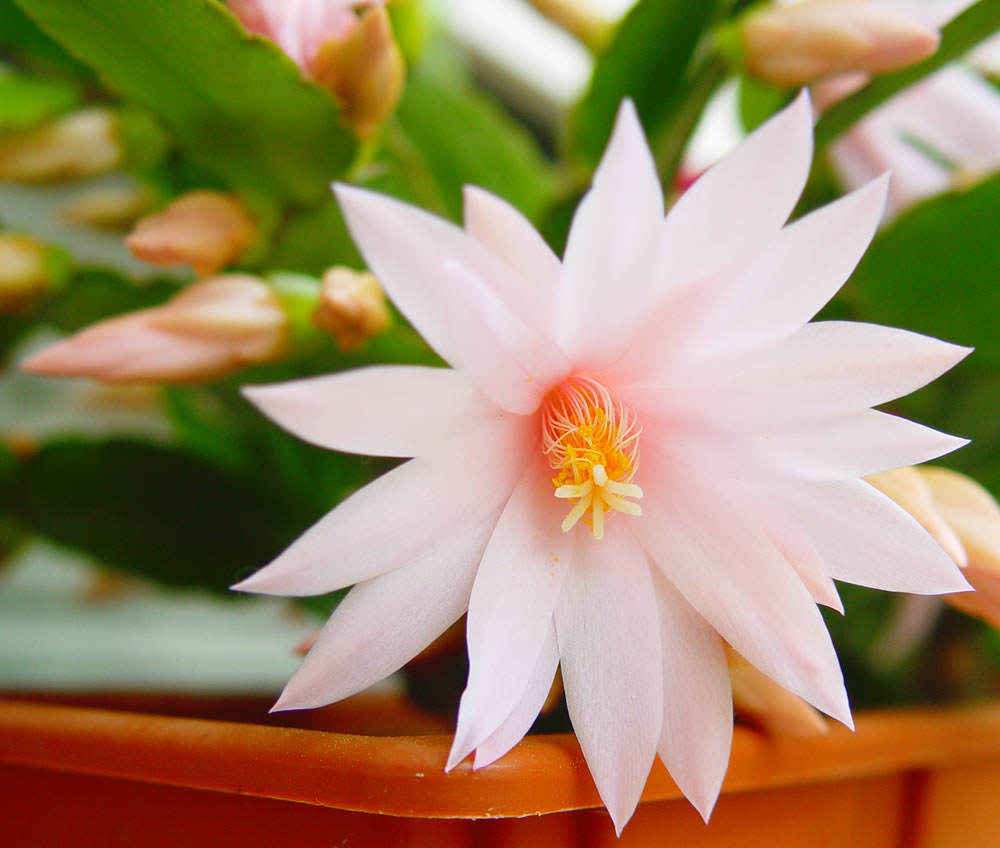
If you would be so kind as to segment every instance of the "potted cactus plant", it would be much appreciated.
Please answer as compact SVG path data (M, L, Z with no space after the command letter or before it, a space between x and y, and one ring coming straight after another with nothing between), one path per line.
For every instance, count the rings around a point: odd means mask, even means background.
M988 489L1000 485L990 409L994 362L996 159L1000 96L967 57L1000 26L1000 2L979 0L956 15L862 0L808 0L795 4L638 2L617 22L597 20L571 3L534 4L590 51L591 79L571 109L471 69L444 14L413 0L352 2L4 0L7 104L0 104L0 338L7 364L32 386L54 377L144 386L145 437L35 427L8 428L0 464L5 551L40 537L147 580L193 590L293 596L300 610L329 617L272 710L314 710L276 721L259 700L17 694L0 703L0 773L15 811L0 827L16 843L162 844L353 840L369 844L651 844L673 836L689 844L989 844L981 786L1000 770L1000 715L994 703L901 709L901 705L995 693L998 607L1000 510ZM747 135L708 167L694 131L705 113L729 105ZM363 694L402 667L409 697ZM961 471L914 467L965 446L969 434L977 443L946 461Z

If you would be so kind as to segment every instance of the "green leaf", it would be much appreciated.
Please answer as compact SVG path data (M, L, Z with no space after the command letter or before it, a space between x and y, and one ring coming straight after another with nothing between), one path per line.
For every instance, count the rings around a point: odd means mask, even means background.
M221 591L280 552L308 523L284 502L277 491L265 489L180 450L134 441L116 440L103 442L67 441L49 444L18 466L8 508L25 524L52 541L82 551L111 566L171 585L205 587Z
M356 146L353 136L340 122L334 99L318 86L303 80L297 67L273 43L247 34L235 18L217 0L173 0L153 3L128 0L18 0L21 6L48 32L72 53L96 69L118 93L157 116L191 156L238 188L259 189L285 201L307 203L323 198L330 182L352 161Z
M552 173L534 140L526 130L514 122L494 100L460 80L446 79L422 66L411 75L397 112L398 122L409 141L422 155L435 179L448 212L456 220L461 215L461 190L464 183L478 185L505 198L530 218L537 216L549 201L553 187Z
M320 205L302 211L289 220L278 236L265 264L270 268L319 275L332 265L345 265L360 269L364 264L348 232L345 222L333 195Z
M995 320L1000 311L1000 245L995 223L1000 210L1000 175L966 192L942 195L910 210L878 236L842 294L859 320L897 326L976 348L973 354L959 366L923 390L894 403L892 410L934 427L973 439L971 445L943 459L946 465L971 474L993 490L1000 493L1000 420L995 411L1000 403L1000 381L996 369L1000 362L1000 337Z
M1000 314L1000 241L997 237L996 223L1000 208L1000 176L994 177L967 192L942 195L910 210L877 237L852 278L847 294L858 299L865 320L906 328L977 348L976 359L980 364L1000 365L1000 335L997 331L996 316Z
M947 24L941 31L941 42L937 51L926 60L896 73L877 76L869 85L827 110L816 125L815 138L817 149L824 147L869 112L903 89L917 82L952 61L962 56L991 33L1000 29L1000 0L979 0Z
M79 100L79 93L76 86L62 80L34 78L0 66L0 131L29 129L72 108Z
M15 56L19 64L51 72L58 72L88 83L94 83L93 74L89 69L71 56L56 42L43 32L38 27L18 6L15 0L0 0L0 43L5 54L9 53Z
M694 4L688 0L640 0L624 18L607 48L597 61L589 89L579 107L575 121L576 145L588 161L596 163L607 144L620 102L625 97L632 97L648 137L655 138L681 104L684 92L683 86L698 45L715 12L716 0L703 0Z
M774 86L753 77L745 75L739 79L739 97L738 102L740 119L744 129L750 133L783 107L788 102L790 94L788 90Z

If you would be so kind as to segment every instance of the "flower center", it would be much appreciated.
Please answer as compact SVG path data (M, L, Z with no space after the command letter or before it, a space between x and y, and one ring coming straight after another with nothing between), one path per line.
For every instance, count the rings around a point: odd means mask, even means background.
M638 442L641 429L631 408L615 399L602 384L588 377L575 375L547 395L542 410L542 447L556 475L552 478L556 497L569 500L573 504L561 526L566 533L582 519L589 524L596 539L603 538L605 518L616 511L632 515L642 515L640 506L629 499L640 499L643 493L640 487L631 482L638 468Z

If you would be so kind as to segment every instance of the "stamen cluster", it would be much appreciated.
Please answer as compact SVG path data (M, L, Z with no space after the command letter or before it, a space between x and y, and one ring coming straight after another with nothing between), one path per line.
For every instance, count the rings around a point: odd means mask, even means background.
M605 386L590 377L575 375L548 394L543 405L542 416L543 450L556 474L552 479L556 497L570 500L574 504L561 525L566 533L582 519L589 524L596 539L603 538L605 517L615 511L641 516L641 507L626 498L642 498L642 488L631 482L638 468L638 444L641 428L632 410L612 396Z

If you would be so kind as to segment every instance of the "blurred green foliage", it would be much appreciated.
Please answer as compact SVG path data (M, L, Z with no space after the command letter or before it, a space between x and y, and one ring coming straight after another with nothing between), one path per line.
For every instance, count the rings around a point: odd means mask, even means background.
M303 79L299 70L274 44L248 35L235 18L216 0L173 0L169 3L138 3L131 0L81 0L69 4L58 0L17 0L43 27L75 56L97 70L113 90L156 115L190 156L237 187L261 190L284 202L314 202L326 194L328 184L352 159L356 146L350 133L340 122L336 105L325 91Z

